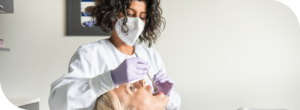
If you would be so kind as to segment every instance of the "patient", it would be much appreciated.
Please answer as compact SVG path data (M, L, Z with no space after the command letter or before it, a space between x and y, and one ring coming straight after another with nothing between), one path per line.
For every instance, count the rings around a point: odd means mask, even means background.
M96 106L95 104L94 110L164 110L168 102L169 98L168 96L163 94L163 92L161 92L154 94L151 93L151 88L153 88L149 85L145 85L147 81L143 79L138 81L134 83L128 83L121 85L120 84L118 88L115 88L98 97L96 101Z

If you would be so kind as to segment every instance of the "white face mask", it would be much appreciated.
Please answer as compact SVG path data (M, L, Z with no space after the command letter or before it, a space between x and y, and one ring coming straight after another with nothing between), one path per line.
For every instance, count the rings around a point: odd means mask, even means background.
M128 27L128 33L122 32L122 27L124 18L119 19L117 16L118 21L116 22L115 29L120 39L128 45L131 46L133 46L135 42L142 32L143 32L145 23L138 17L128 17L126 24ZM124 27L124 31L126 31L127 30L125 24Z

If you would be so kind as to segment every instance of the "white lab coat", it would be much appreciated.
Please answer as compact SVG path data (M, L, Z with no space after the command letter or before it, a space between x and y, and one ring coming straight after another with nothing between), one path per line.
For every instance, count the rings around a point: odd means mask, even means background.
M69 64L69 69L67 74L65 74L51 84L51 88L50 95L48 101L49 106L51 110L93 110L97 98L101 95L116 87L113 82L111 76L110 70L114 69L120 64L127 58L136 57L135 54L131 55L127 55L122 53L107 39L97 41L81 45L76 52L72 57ZM134 46L136 54L140 57L146 60L150 64L149 74L152 78L159 70L163 70L166 74L165 66L158 52L151 48L145 47L135 43ZM172 91L169 97L169 101L165 109L168 110L179 110L181 104L181 100L179 95L176 91ZM151 81L146 74L144 78L147 84L152 86Z

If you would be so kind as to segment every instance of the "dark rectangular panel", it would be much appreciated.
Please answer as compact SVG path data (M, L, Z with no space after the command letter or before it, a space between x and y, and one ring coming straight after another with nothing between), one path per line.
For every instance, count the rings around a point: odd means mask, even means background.
M66 0L66 19L66 35L69 36L80 36L84 35L95 36L110 36L111 34L111 32L107 33L101 30L100 27L84 27L80 24L81 22L81 0Z
M14 7L13 9L14 4L13 6L13 0L0 0L0 4L3 8L3 12L4 11L7 13L14 13Z

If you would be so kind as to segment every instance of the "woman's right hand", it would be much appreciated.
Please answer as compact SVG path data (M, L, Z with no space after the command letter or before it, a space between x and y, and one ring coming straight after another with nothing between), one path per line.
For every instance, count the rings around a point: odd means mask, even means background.
M135 57L133 58L125 59L116 69L112 70L111 71L111 76L113 81L116 86L123 84L128 83L135 80L142 79L145 77L143 76L149 72L149 70L150 66L149 66L147 61L139 57Z

